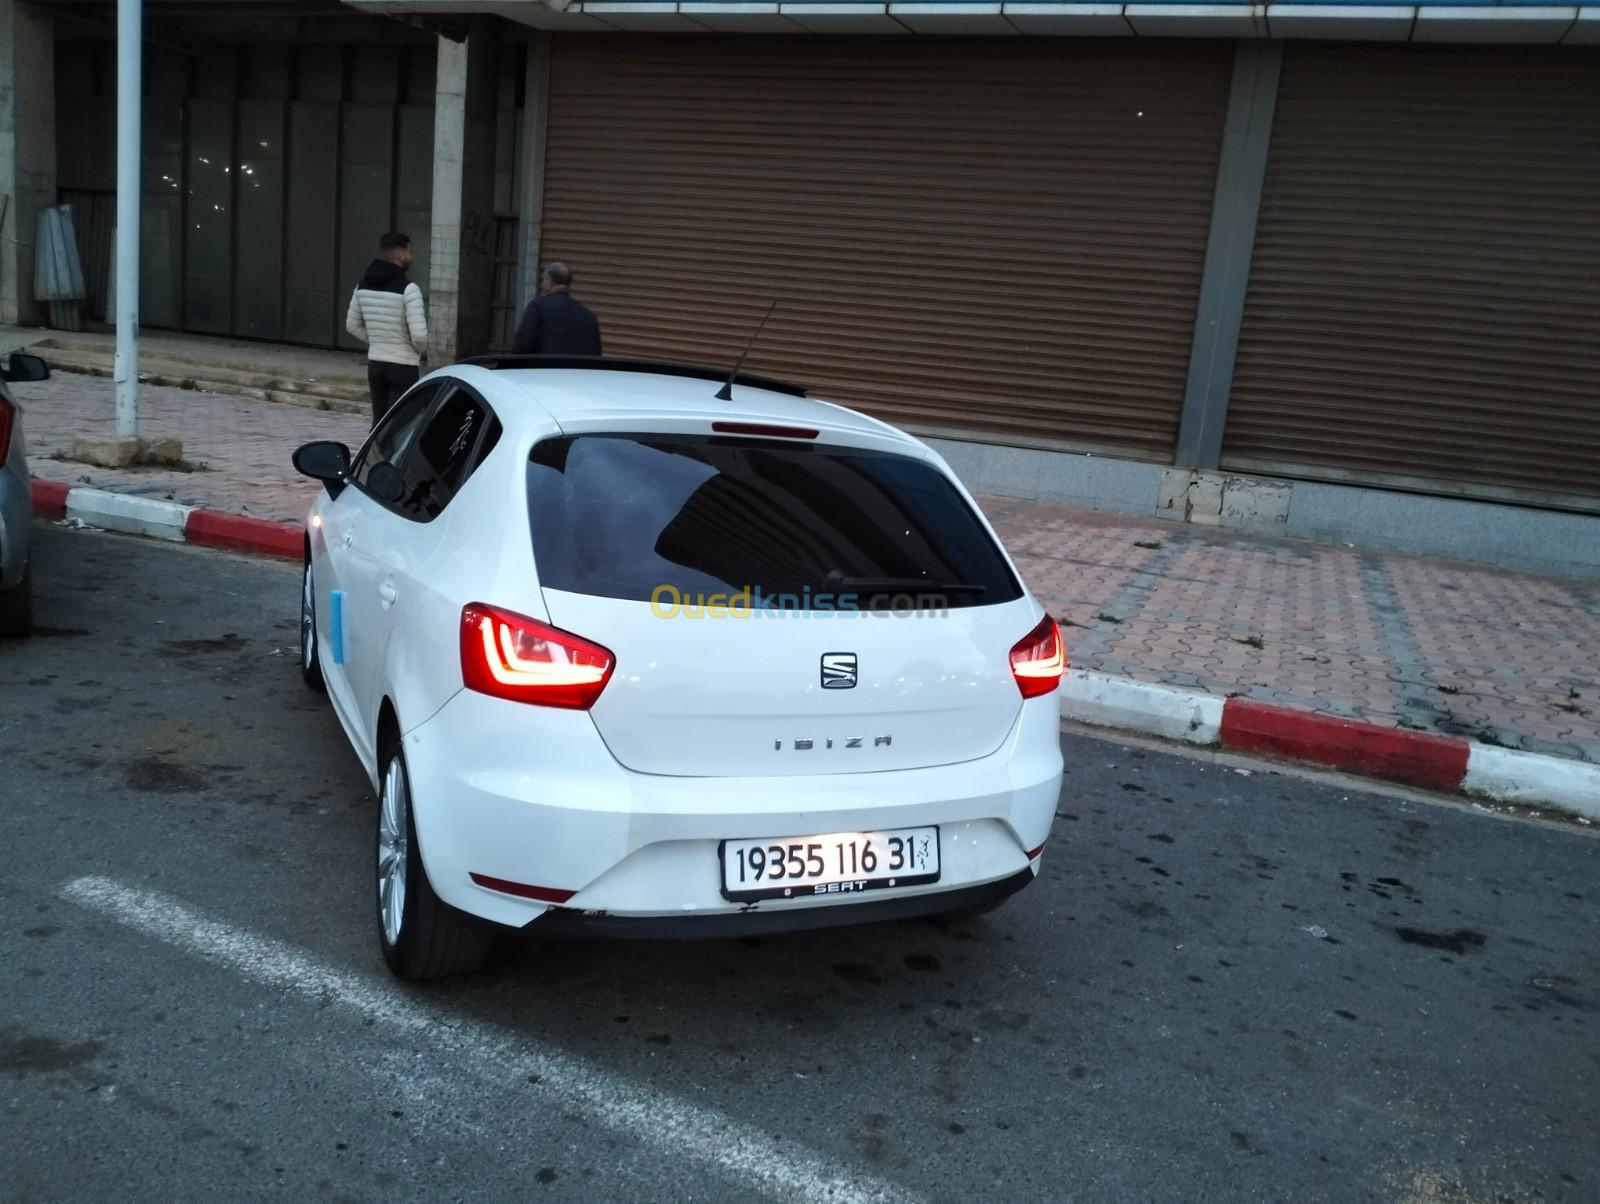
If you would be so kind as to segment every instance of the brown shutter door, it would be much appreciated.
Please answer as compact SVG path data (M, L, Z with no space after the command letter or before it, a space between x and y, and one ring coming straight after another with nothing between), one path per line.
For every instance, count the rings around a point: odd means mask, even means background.
M1600 55L1590 51L1317 47L1293 44L1285 62L1223 451L1223 466L1375 481L1431 490L1600 510Z
M553 49L542 253L574 268L577 292L600 313L608 352L730 364L773 299L781 305L751 358L751 370L801 379L821 395L926 428L969 428L1005 441L1065 443L1166 460L1174 441L1207 231L1230 59L1225 46L946 39L557 36Z

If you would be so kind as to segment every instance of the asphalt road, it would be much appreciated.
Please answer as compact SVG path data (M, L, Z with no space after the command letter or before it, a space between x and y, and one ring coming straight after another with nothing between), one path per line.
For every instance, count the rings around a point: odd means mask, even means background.
M293 566L41 525L38 534L39 636L0 654L0 1193L15 1201L96 1200L1126 1200L1461 1201L1600 1200L1600 843L1592 834L1233 763L1067 735L1068 780L1042 878L990 918L962 924L910 923L792 938L685 944L507 945L481 978L425 991L392 983L377 956L369 891L374 800L324 700L301 687L295 667L297 573Z

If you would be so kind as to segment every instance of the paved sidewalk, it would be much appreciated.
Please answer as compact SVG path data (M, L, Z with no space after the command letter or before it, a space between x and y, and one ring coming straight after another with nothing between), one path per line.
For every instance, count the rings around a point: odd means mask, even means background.
M168 332L143 332L140 337L139 366L141 380L151 385L196 389L271 401L304 404L351 413L363 413L368 402L367 367L364 351L319 349ZM115 361L115 334L110 332L67 332L0 325L0 352L23 346L44 358L58 371L111 377Z
M274 375L307 383L336 381L364 388L366 371L365 350L313 348L174 332L141 331L138 345L141 369L149 362L187 364L190 376L200 377L219 369ZM113 354L115 349L115 332L68 332L59 330L0 327L0 348L12 343L35 342L47 357L50 351L75 351Z
M182 440L184 458L196 470L187 472L152 469L104 469L54 458L70 454L74 436L114 434L114 384L107 379L61 372L44 382L11 386L26 410L25 425L31 471L35 477L194 504L202 504L263 518L302 521L319 486L294 472L288 457L301 442L334 438L355 446L364 438L368 423L363 417L292 404L274 403L165 386L143 385L140 395L140 434L148 438L175 437Z
M1289 706L1319 713L1600 763L1600 583L1522 575L1460 563L1301 542L1259 538L1010 498L986 497L981 501L1035 592L1064 624L1074 667ZM204 471L102 470L49 458L69 449L74 434L111 433L112 387L106 380L62 374L43 384L21 386L33 473L45 479L164 498L267 518L301 520L318 487L293 473L288 456L297 443L323 437L359 443L366 425L359 417L150 385L143 392L143 434L183 438L186 456Z

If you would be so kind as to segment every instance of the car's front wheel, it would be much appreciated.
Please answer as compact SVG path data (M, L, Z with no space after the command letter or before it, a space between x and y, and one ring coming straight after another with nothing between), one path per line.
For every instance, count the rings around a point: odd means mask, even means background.
M422 862L413 815L409 774L399 739L391 736L383 742L377 830L376 883L378 929L383 956L394 975L409 981L422 981L471 973L480 967L492 951L495 937L490 926L444 903L433 891Z
M323 690L325 685L320 665L316 621L313 573L311 562L308 555L303 566L300 625L300 662L303 681L314 690Z
M33 627L33 615L31 581L31 564L25 564L22 576L18 584L10 589L0 593L0 638L21 638L30 634Z

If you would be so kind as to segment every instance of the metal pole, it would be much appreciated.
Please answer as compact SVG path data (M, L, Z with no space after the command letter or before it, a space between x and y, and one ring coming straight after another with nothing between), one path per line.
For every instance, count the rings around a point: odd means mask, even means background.
M117 175L116 338L115 365L117 432L118 438L136 438L138 426L138 304L140 289L139 253L141 184L140 173L140 137L142 82L142 0L118 0L117 25Z

